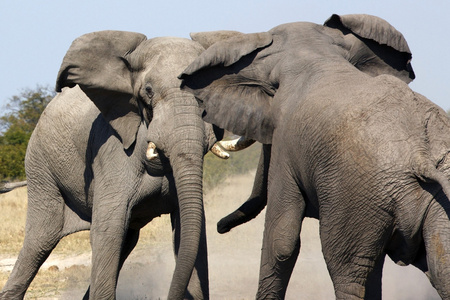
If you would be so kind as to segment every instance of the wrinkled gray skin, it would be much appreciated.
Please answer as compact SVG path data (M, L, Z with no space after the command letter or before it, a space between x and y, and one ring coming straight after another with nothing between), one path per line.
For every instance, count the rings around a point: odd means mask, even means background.
M46 108L30 140L25 161L28 181L28 209L25 240L17 262L0 295L0 299L21 299L39 268L62 237L78 231L90 229L92 250L92 267L90 288L84 299L114 299L119 271L128 255L137 243L140 229L154 218L166 213L171 213L177 262L167 299L181 299L185 298L209 299L206 239L202 195L202 178L203 156L216 140L212 126L201 119L202 111L192 94L180 90L180 81L176 76L204 50L200 43L180 38L157 38L148 40L139 33L105 31L85 35L75 40L64 59L58 76L57 89L59 93ZM146 159L146 151L149 140L156 144L159 157L153 160Z
M323 253L334 286L336 299L380 299L382 268L386 253L398 264L412 264L424 271L443 299L450 299L450 154L450 122L444 111L421 95L412 91L407 84L414 76L409 62L411 55L403 36L384 20L366 15L332 16L323 26L310 23L294 23L281 25L265 33L240 35L215 44L196 59L180 76L205 107L205 119L229 131L271 145L267 184L267 207L257 299L283 298L300 249L300 233L303 217L319 218Z

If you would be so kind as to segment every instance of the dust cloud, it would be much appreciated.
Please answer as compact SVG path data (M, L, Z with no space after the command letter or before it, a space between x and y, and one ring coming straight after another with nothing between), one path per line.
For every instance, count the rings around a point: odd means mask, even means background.
M237 228L226 234L221 235L216 232L216 224L218 220L239 206L250 195L254 174L227 179L220 188L207 192L205 199L205 205L207 225L209 260L210 292L211 299L254 299L257 289L261 243L262 239L264 219L264 212L252 221ZM166 299L173 270L175 265L173 257L170 226L166 226L167 232L158 237L158 246L134 252L124 266L119 279L117 294L118 299ZM318 236L318 221L310 219L306 219L302 231L302 249L288 288L286 299L334 299L332 284L326 269L325 263L322 257L321 248ZM387 257L383 279L383 300L400 299L440 299L424 274L412 267L401 267L394 264Z

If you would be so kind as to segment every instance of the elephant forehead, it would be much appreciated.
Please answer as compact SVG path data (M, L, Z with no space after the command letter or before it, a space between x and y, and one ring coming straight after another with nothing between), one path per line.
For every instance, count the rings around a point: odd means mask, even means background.
M145 41L138 46L135 51L129 54L129 58L130 65L138 70L156 62L168 64L178 64L187 65L204 50L199 44L188 39L171 37L161 37L159 38L155 38Z

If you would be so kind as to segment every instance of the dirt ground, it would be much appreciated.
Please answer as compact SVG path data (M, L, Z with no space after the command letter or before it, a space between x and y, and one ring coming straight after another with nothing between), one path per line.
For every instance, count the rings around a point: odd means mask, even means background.
M253 178L253 174L226 180L223 185L207 193L205 197L205 205L207 225L209 259L210 289L211 299L254 299L257 287L261 244L264 220L264 213L252 221L239 227L224 235L216 233L216 224L219 219L239 206L250 194ZM163 215L157 222L167 223L166 231L156 237L156 241L147 247L137 247L124 266L120 276L117 291L117 299L166 299L174 265L171 241L171 231L168 217ZM321 253L318 235L318 221L307 218L302 230L302 249L287 291L286 299L334 299L332 285ZM383 279L383 300L396 299L440 299L424 274L412 267L401 267L394 264L387 257ZM57 265L60 270L72 266L89 266L90 254L70 258L50 257L44 268ZM60 298L44 298L47 299L81 299L87 286L88 277L86 281L65 291L60 291ZM3 259L0 263L6 269L8 263ZM9 267L15 260L10 258Z

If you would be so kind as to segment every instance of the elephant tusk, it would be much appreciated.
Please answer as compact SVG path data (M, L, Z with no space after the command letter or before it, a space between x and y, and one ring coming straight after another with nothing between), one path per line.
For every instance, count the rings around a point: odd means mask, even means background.
M153 142L149 142L148 145L148 147L146 153L146 157L148 160L152 160L158 157L158 154L156 150L156 146Z
M228 159L230 157L229 153L228 153L221 148L218 144L219 143L215 143L210 150L210 151L218 157L222 159Z
M219 141L218 143L224 150L229 151L239 151L244 149L250 146L255 143L255 140L251 139L247 139L243 137L239 137L239 138L227 141Z

